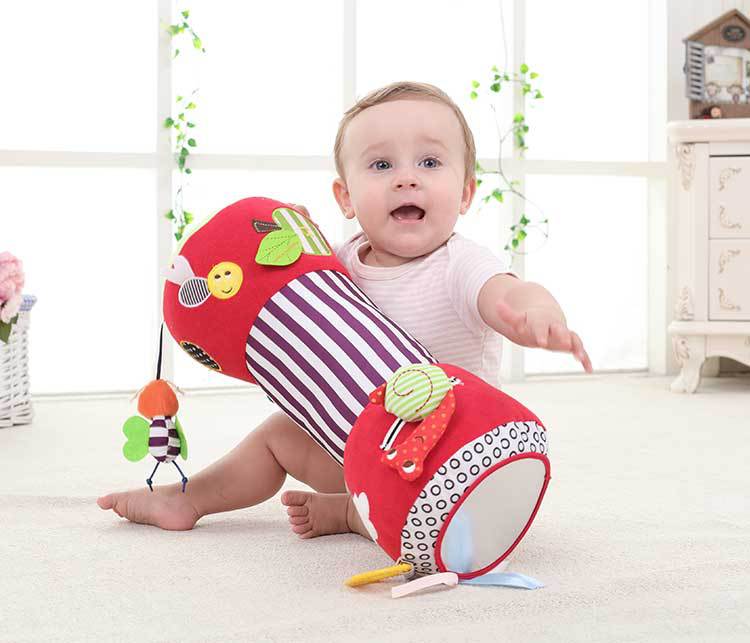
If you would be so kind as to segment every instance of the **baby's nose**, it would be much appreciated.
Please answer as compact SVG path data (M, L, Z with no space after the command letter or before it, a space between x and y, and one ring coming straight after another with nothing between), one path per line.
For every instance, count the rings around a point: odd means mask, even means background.
M406 187L417 188L419 184L418 180L414 177L401 177L395 180L394 179L393 187L398 190Z

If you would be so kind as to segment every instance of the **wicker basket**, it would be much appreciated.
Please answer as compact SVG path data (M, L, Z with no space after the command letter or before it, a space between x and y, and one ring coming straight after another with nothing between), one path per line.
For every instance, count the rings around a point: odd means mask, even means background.
M25 295L18 315L18 319L12 328L8 343L0 342L0 428L6 428L14 425L27 424L31 422L33 415L30 393L28 361L28 340L30 318L30 311L36 301L36 297Z

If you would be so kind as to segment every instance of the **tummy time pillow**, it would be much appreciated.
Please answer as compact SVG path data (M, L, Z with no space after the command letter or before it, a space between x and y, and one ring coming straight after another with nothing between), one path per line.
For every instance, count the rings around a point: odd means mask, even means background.
M314 222L285 203L255 196L223 208L187 238L167 272L163 306L165 323L177 343L193 358L214 371L257 384L344 468L346 481L359 512L374 540L404 569L419 574L450 572L465 580L485 574L513 550L533 520L549 480L545 428L535 416L516 401L466 371L448 364L439 364L417 340L384 315L351 280Z
M518 402L468 372L448 364L404 366L371 395L370 403L357 421L347 441L344 466L347 487L371 536L396 561L409 564L419 573L455 572L461 580L480 576L491 570L513 550L532 522L548 484L549 474L545 430L538 418Z

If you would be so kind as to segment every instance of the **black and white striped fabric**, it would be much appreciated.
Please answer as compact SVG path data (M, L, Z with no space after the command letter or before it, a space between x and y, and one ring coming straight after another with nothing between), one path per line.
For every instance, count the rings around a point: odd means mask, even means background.
M354 422L368 403L368 395L403 365L437 362L418 341L385 316L347 276L335 271L326 270L305 274L287 284L269 300L259 314L249 334L246 347L246 362L250 373L272 399L341 464L345 443Z
M207 285L207 279L200 277L191 277L182 284L178 292L178 300L184 306L190 308L200 306L210 295Z

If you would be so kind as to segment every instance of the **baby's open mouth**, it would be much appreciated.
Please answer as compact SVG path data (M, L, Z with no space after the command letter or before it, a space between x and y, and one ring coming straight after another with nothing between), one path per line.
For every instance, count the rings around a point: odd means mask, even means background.
M394 210L390 213L393 217L399 220L421 220L425 215L424 209L411 205L409 206L402 206Z

